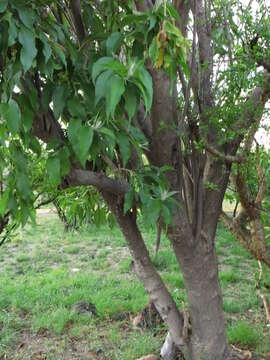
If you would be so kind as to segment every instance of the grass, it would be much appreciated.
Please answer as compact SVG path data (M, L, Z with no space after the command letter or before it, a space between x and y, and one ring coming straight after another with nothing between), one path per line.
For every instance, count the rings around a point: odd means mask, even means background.
M128 312L134 317L148 302L147 294L131 269L131 258L119 229L98 228L92 227L89 231L83 230L78 233L65 233L62 225L56 217L51 215L45 216L38 216L38 225L34 228L28 226L17 234L13 241L0 249L0 359L14 360L19 359L27 360L42 358L59 360L64 359L91 359L132 360L149 353L158 353L166 332L165 328L140 331L132 327L130 320L115 321L114 316L123 312ZM217 252L219 256L220 281L224 297L224 309L227 321L227 332L229 341L239 347L252 349L260 357L270 358L270 329L264 325L264 315L255 289L257 265L224 228L219 225L217 237ZM179 306L183 300L187 304L184 282L178 264L166 238L162 236L160 252L156 258L153 254L156 236L155 231L142 229L154 263ZM90 314L78 315L71 306L81 299L96 305L97 317Z
M239 345L254 348L260 343L260 336L257 330L249 324L243 321L238 322L240 323L235 324L229 328L228 327L227 333L229 341Z

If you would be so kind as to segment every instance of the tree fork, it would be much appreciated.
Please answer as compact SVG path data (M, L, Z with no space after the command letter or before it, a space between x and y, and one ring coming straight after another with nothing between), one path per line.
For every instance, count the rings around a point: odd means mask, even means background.
M122 200L113 195L106 192L101 192L104 199L110 209L115 216L118 223L121 229L134 260L133 269L140 280L143 284L149 295L150 299L155 305L165 323L167 323L175 345L184 353L186 353L186 345L187 345L182 336L184 321L182 314L179 311L174 301L160 276L151 261L150 256L140 232L137 226L135 215L129 212L124 215L123 212Z

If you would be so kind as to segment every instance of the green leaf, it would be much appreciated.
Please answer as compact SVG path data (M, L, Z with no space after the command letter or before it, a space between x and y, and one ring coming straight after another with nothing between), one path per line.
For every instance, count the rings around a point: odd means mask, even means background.
M41 146L37 138L36 138L32 136L31 136L29 140L29 149L30 149L39 156L41 155Z
M3 21L1 18L0 25L0 47L1 57L4 58L7 56L8 45L9 31L9 25L7 21Z
M22 26L19 33L19 42L21 43L22 47L20 54L20 60L23 66L25 72L29 70L32 65L35 58L37 54L37 50L35 46L35 37L34 33L27 28L23 26Z
M65 176L69 173L70 169L70 160L69 162L70 153L67 147L62 147L59 152L59 156L61 164L61 175L63 176Z
M50 58L52 54L52 50L50 46L47 38L44 34L40 34L40 38L43 44L43 49L42 51L45 58L45 63L47 63Z
M168 226L171 222L172 219L170 211L167 206L166 207L163 203L161 210L162 214L162 217L166 226Z
M31 192L31 190L29 184L29 180L26 174L21 172L17 174L17 187L19 192L21 196L24 200L28 200L30 196Z
M8 36L9 34L8 41L8 46L10 47L14 45L15 44L18 33L18 30L15 23L13 18L11 18L11 20L9 22L9 27Z
M16 199L12 193L11 192L9 197L7 206L13 214L16 213L18 206Z
M110 79L108 89L108 91L106 95L106 113L108 118L110 115L114 118L115 109L117 105L120 101L121 97L125 90L124 81L124 79L117 75L113 75Z
M169 3L166 4L167 9L167 13L173 18L179 22L181 25L182 20L181 17L178 12L175 8L174 6Z
M122 156L123 162L123 166L125 167L127 162L129 159L131 155L131 146L127 134L119 133L117 135L117 141L119 145L120 149L120 152Z
M10 149L13 161L16 167L20 172L24 172L26 170L27 166L27 159L24 153L21 148L22 147L18 147L17 144L11 143L10 145Z
M47 159L47 169L49 177L50 180L52 184L56 186L60 184L61 180L60 169L60 160L58 157L54 156Z
M160 200L156 199L153 200L148 202L147 207L147 217L149 221L149 222L152 226L156 226L157 221L160 215L161 208L161 204Z
M28 6L27 10L26 8L19 7L21 8L18 8L18 14L20 19L27 28L31 29L33 28L33 24L35 20L35 15L34 11L30 8Z
M95 84L97 78L102 72L106 70L106 66L109 64L110 64L115 60L111 57L102 57L104 58L100 58L97 62L94 63L92 70L92 79Z
M80 154L77 154L80 161L83 166L84 167L89 154L89 150L91 146L93 139L93 129L90 127L83 126L79 131L78 136L79 134L80 150Z
M85 164L89 154L89 150L91 146L93 139L93 130L91 127L83 126L80 120L75 119L71 119L68 129L68 136L72 146L73 150L83 166L85 166Z
M135 114L138 106L138 102L137 93L133 86L130 86L125 93L124 98L125 96L125 108L128 114L129 120L131 120Z
M0 213L1 217L4 217L5 213L6 215L8 201L9 199L9 190L6 190L0 197Z
M109 56L118 51L121 45L123 38L122 34L119 32L113 32L108 38L106 42L106 48L108 57Z
M97 78L100 74L106 70L111 70L113 71L122 77L126 77L128 72L126 68L121 62L117 60L112 57L103 57L94 63L92 70L92 78L94 85L95 83Z
M65 54L63 50L62 49L59 44L55 43L53 43L53 47L56 53L59 57L62 63L66 68L67 66L67 64Z
M35 137L31 137L29 145L29 148L35 153L39 156L41 155L41 153L42 149L40 144L37 138Z
M156 16L152 15L150 17L150 22L148 30L148 32L150 31L155 27L157 20Z
M149 47L149 56L153 64L155 64L157 62L159 54L159 47L157 45L157 41L156 41L157 39L158 38L154 37Z
M86 112L84 107L82 103L81 104L81 99L78 97L74 96L67 102L68 110L72 116L72 117L76 117L80 119L85 119L86 117Z
M32 125L34 117L34 113L30 102L30 96L28 96L24 94L20 94L16 99L20 108L22 111L21 117L22 119L22 124L24 128L24 129L27 133L32 127Z
M126 214L128 210L132 208L134 200L134 190L132 185L130 184L129 190L128 191L125 195L124 206L123 210L124 214Z
M8 0L1 0L0 5L0 13L3 13L6 9L8 4Z
M53 108L54 114L57 120L59 118L65 106L67 97L68 97L68 93L64 85L60 85L56 86L52 96L53 104Z
M19 131L21 123L21 113L18 104L12 99L10 99L8 103L9 104L0 104L0 113L6 122L7 127L9 131L13 134L15 134Z
M139 66L134 74L135 79L139 81L134 82L137 85L141 92L143 97L146 109L146 112L149 112L151 108L152 103L153 91L152 82L152 78L148 72L144 67L145 66Z
M25 106L24 110L23 108L22 119L22 123L25 130L27 133L30 129L31 130L34 118L34 114L32 110L28 107Z
M30 211L28 207L28 204L26 204L22 202L21 205L19 216L19 220L22 226L25 226L30 215Z
M111 132L113 131L105 127L102 127L98 129L98 132L103 133L103 134L108 136L110 137L114 140L116 140L116 138L113 132Z
M123 17L121 24L123 27L127 25L134 25L134 23L142 23L147 22L149 18L149 14L147 13L139 13L137 14L127 15Z
M101 74L97 79L95 86L95 105L97 105L100 100L101 99L106 97L106 94L108 90L108 82L109 78L113 75L113 71L111 70L106 70L105 72L101 73Z

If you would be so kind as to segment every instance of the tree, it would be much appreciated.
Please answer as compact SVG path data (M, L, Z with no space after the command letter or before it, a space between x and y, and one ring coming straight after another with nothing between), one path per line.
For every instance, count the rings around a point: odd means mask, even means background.
M167 342L179 348L187 359L233 359L238 357L227 344L215 249L216 229L233 162L242 162L244 155L240 147L250 128L256 125L263 114L270 94L269 33L268 10L264 2L251 2L247 5L219 0L213 2L176 0L172 1L95 1L77 0L49 1L45 0L27 1L2 0L0 6L0 43L1 117L0 130L1 144L10 152L13 163L11 187L2 194L5 211L22 214L21 223L25 223L33 207L33 193L25 169L30 168L29 153L46 154L48 176L43 179L53 188L71 188L75 186L95 187L110 209L122 231L134 259L134 269L169 329ZM189 305L191 332L187 321L186 312L180 312L164 283L153 265L136 221L139 210L145 222L155 225L158 218L170 241L183 274ZM169 352L163 350L163 357L170 358Z
M262 261L270 269L270 247L267 240L269 225L268 213L269 205L269 194L268 185L269 179L267 175L269 164L267 152L257 146L256 152L250 152L247 162L243 164L238 164L231 176L231 185L234 192L230 194L230 198L236 199L237 204L241 205L240 210L231 217L222 210L221 219L223 223L235 236L243 247L259 261Z
M269 224L269 220L268 216L269 210L269 188L268 184L269 180L268 174L269 164L269 159L268 152L256 142L256 151L252 151L251 147L254 140L255 130L254 128L247 138L244 148L247 154L247 158L245 164L237 164L232 171L230 185L230 191L226 198L236 201L233 216L229 216L224 210L221 214L221 219L226 228L234 235L239 242L254 258L258 260L259 270L259 276L256 285L257 291L263 302L266 315L266 322L270 323L270 312L267 298L261 291L261 287L270 287L263 279L264 269L269 272L270 264ZM241 205L240 209L237 208Z

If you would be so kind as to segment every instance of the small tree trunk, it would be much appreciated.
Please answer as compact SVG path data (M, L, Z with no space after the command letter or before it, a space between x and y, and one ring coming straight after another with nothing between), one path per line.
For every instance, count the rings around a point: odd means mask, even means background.
M133 269L140 280L143 284L149 295L150 299L155 305L160 315L169 328L174 342L181 351L185 353L186 345L182 337L183 321L183 317L178 310L174 301L160 276L153 265L151 261L149 253L146 247L141 234L137 226L135 216L129 212L125 215L123 213L123 206L117 203L117 198L110 194L102 192L102 196L115 216L118 223L121 229L134 260L133 265Z
M233 359L230 348L227 342L225 324L225 320L222 307L222 297L221 290L218 278L218 270L216 254L214 244L210 247L206 245L206 239L202 238L197 241L191 238L189 247L183 240L183 235L178 236L172 232L168 234L172 244L183 274L185 287L188 297L192 334L190 338L190 359L211 360L216 360Z
M159 218L157 222L157 234L156 241L155 256L157 257L160 245L161 237L162 230L161 219Z
M226 359L229 351L226 337L225 322L222 306L222 296L218 276L216 256L214 246L211 251L206 252L201 249L199 250L200 244L194 256L188 259L184 259L182 268L185 285L189 302L192 330L191 344L192 352L192 358L197 359L207 359L211 360Z
M54 202L53 200L53 205L55 206L57 213L60 219L64 226L65 231L70 231L73 227L74 229L76 228L72 226L68 220L65 214L64 210L62 210L57 201L56 199Z
M237 355L233 353L227 342L224 316L222 306L222 299L221 290L218 278L218 270L216 254L214 244L210 247L205 245L207 240L203 237L194 245L194 238L189 242L183 240L183 230L187 236L191 234L188 229L184 229L176 226L172 229L179 231L179 236L172 232L168 234L182 270L190 308L191 332L186 338L184 334L184 319L158 273L151 262L149 254L136 223L136 216L129 212L124 216L123 211L123 206L117 201L117 197L107 193L101 193L115 216L125 238L134 260L133 267L138 277L143 284L149 295L150 299L155 305L161 316L168 326L173 342L171 349L175 345L181 350L187 360L227 360L240 359Z

